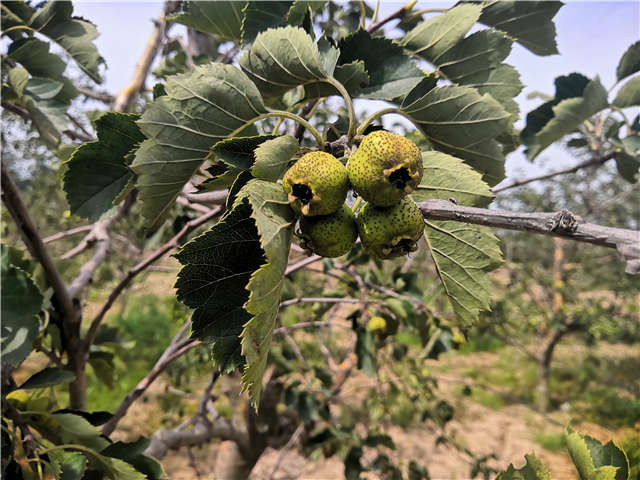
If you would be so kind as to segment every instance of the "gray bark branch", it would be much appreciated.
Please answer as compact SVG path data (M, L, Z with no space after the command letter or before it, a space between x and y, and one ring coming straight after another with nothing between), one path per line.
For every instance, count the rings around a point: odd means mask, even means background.
M569 211L530 213L525 213L460 206L448 200L441 200L437 199L424 202L418 204L425 218L436 220L449 220L463 222L491 227L530 232L554 236L616 249L626 259L626 272L632 274L640 274L640 231L611 227L607 227L586 222L581 218Z

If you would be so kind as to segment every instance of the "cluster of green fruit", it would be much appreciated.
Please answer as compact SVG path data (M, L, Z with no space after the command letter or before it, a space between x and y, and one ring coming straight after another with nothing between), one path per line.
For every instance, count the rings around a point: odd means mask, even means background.
M412 141L399 135L378 129L367 135L362 141L357 151L349 158L346 167L335 157L325 152L310 152L301 157L284 175L283 186L291 206L301 216L298 233L304 247L319 255L332 258L341 256L349 252L359 236L365 249L373 256L384 260L404 255L417 249L416 243L424 233L424 218L414 202L406 196L421 182L423 169L420 151ZM366 202L356 217L345 201L350 187Z

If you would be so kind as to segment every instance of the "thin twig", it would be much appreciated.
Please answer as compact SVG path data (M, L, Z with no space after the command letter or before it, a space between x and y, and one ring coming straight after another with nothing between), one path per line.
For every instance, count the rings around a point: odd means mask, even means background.
M312 255L311 257L301 260L298 262L288 266L285 271L285 275L288 275L292 273L302 269L307 266L320 260L324 258L317 255Z
M190 349L179 349L179 345L183 345L181 341L186 332L191 324L191 320L187 320L183 325L162 354L149 372L125 397L115 411L112 418L103 426L102 433L106 435L110 435L127 412L129 408L149 387L155 380L167 367L171 362L177 358L176 353L181 350L183 354Z
M76 227L66 231L57 233L53 235L44 238L43 241L44 244L50 243L71 236L89 231L93 229L93 224L87 225Z
M389 15L383 19L368 26L366 30L370 33L372 33L380 28L387 23L395 19L403 19L415 4L417 2L414 0Z
M115 97L105 92L98 92L81 87L76 87L77 91L86 97L94 99L100 101L104 103L109 104L114 103Z
M295 445L295 444L304 431L305 427L304 423L301 423L296 429L280 452L269 477L271 480L275 478L275 474L276 474L279 468L281 463L285 457L289 450L291 450Z
M605 156L591 159L571 167L543 174L512 182L503 186L497 186L492 188L492 193L497 193L537 181L545 180L561 175L572 173L585 168L602 165L611 159L615 157L615 151Z
M350 298L330 297L299 297L293 299L282 301L279 306L281 309L289 306L298 304L303 303L345 303L356 304L362 301L359 299Z

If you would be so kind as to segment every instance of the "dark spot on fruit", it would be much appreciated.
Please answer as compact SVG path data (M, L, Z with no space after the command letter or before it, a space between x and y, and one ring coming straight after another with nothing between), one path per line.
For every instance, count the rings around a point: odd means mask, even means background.
M312 200L313 196L312 190L308 186L304 184L293 184L292 189L292 194L300 200L303 205L308 204Z
M412 252L416 250L416 242L410 239L401 239L396 246L396 250L397 249L403 252L408 253Z
M400 190L404 190L407 184L411 179L411 177L408 172L407 168L403 167L392 172L389 176L389 180L392 185Z

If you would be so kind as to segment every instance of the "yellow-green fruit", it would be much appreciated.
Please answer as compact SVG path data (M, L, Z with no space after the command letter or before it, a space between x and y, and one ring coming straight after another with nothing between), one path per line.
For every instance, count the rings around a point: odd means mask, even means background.
M417 250L417 242L423 234L424 228L424 220L421 212L414 202L406 196L397 204L391 207L381 208L368 203L361 210L357 218L358 229L363 245L370 254L381 259L388 259L401 256Z
M354 245L358 235L357 227L354 216L350 208L343 204L342 208L330 215L327 215L301 218L299 235L303 241L304 247L323 257L333 258L341 256L349 252Z
M374 316L369 320L367 324L367 328L371 331L377 331L382 332L386 331L387 325L385 318L384 318L380 316Z
M305 216L327 215L336 212L344 203L349 187L347 171L344 165L332 155L324 152L312 152L304 155L286 172L283 178L283 187L288 196L289 203L295 211Z
M364 138L355 154L350 157L347 166L349 179L355 191L366 201L376 206L383 207L394 205L401 199L416 188L422 179L423 169L421 154L417 146L410 140L400 135L381 130L369 134Z

